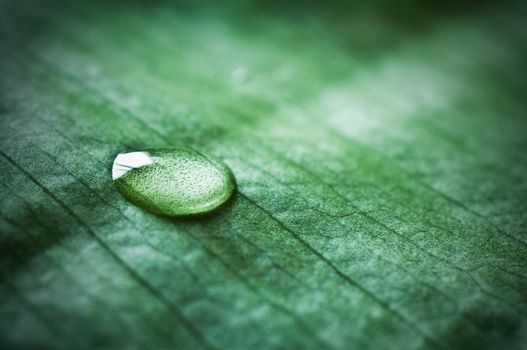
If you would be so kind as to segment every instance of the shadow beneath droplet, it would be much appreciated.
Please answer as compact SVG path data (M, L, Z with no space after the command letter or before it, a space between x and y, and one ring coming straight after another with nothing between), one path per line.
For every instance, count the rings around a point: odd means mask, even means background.
M213 221L222 219L226 214L230 212L235 202L239 200L237 190L235 191L228 200L218 207L211 211L204 213L195 214L186 216L175 217L163 216L166 219L171 222L181 224L181 223L190 224L200 224L209 223Z

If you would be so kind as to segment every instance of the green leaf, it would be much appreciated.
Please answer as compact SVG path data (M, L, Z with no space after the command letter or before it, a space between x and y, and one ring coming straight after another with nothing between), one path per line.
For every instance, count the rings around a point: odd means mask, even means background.
M521 349L527 342L527 158L525 6L512 2L458 5L378 2L360 2L356 5L236 1L214 4L205 1L137 3L117 2L3 1L0 7L1 218L0 223L0 340L2 348L292 349ZM219 212L203 218L172 220L151 215L122 198L111 181L111 164L116 154L128 150L187 146L219 158L231 167L239 185L233 200Z

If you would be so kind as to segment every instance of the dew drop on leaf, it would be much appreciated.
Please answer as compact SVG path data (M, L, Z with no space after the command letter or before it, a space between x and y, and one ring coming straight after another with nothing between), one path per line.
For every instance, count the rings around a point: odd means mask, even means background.
M133 203L156 214L167 216L189 216L209 213L219 207L229 199L236 187L235 179L230 169L224 164L218 160L188 148L177 148L173 149L155 149L122 153L118 154L113 162L112 177L118 190L122 195Z

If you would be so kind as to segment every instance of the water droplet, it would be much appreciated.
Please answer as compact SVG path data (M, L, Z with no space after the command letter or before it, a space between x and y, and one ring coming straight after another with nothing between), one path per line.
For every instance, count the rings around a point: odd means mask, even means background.
M118 154L114 161L112 171L112 177L117 188L121 194L133 203L142 207L154 213L167 216L187 216L208 213L219 207L229 199L236 187L234 176L228 167L220 161L187 148L178 148L174 149L156 149Z

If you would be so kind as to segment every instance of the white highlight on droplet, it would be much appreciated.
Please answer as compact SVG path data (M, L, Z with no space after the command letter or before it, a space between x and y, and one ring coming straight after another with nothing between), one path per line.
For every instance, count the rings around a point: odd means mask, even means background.
M133 169L142 167L146 165L153 164L154 162L148 153L139 151L139 152L122 153L117 156L114 161L112 169L112 179L115 180L123 176L129 171Z

